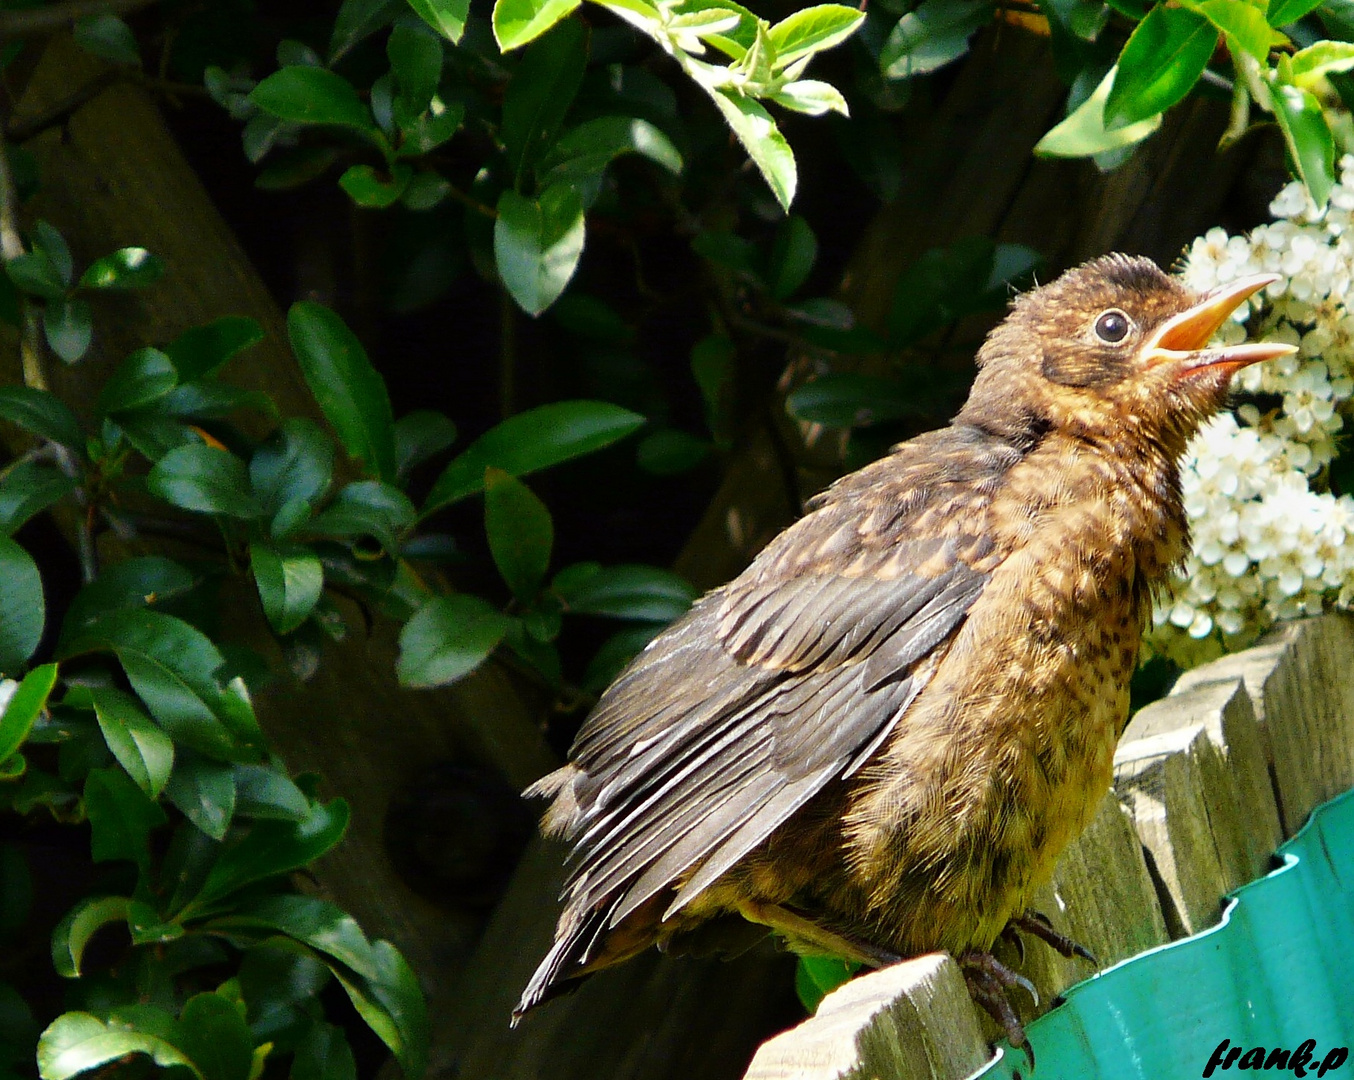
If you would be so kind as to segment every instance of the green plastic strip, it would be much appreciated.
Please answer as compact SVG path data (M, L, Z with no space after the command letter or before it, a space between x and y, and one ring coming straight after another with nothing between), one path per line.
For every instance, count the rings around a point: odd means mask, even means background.
M1064 1004L1030 1025L1027 1032L1038 1058L1033 1074L1023 1053L1003 1044L996 1060L974 1075L985 1080L1163 1080L1201 1077L1223 1039L1246 1052L1262 1046L1267 1061L1276 1049L1299 1052L1305 1040L1315 1040L1303 1071L1314 1077L1331 1049L1354 1045L1354 794L1353 790L1319 807L1301 831L1278 850L1285 865L1233 892L1219 924L1196 935L1137 955L1067 990ZM1230 1080L1250 1073L1239 1069L1243 1060L1253 1068L1254 1058L1234 1058L1231 1068L1216 1067L1212 1080ZM1337 1067L1334 1053L1328 1064L1329 1076L1354 1080L1354 1062ZM1288 1069L1272 1064L1267 1076L1295 1076L1290 1056Z

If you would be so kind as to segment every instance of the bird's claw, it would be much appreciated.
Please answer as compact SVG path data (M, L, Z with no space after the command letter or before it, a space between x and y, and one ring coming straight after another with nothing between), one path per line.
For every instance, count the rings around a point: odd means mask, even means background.
M1038 911L1026 910L1022 914L1012 917L1003 932L1003 936L1013 931L1023 931L1041 939L1062 955L1069 958L1076 956L1084 959L1098 967L1099 963L1095 956L1087 949L1076 941L1056 930L1047 916Z
M1003 1030L1011 1045L1023 1049L1033 1070L1035 1066L1035 1056L1019 1018L1007 997L1007 989L1018 986L1026 990L1032 997L1037 1008L1039 1001L1037 990L1031 982L999 961L991 953L974 950L957 958L972 999L983 1008Z

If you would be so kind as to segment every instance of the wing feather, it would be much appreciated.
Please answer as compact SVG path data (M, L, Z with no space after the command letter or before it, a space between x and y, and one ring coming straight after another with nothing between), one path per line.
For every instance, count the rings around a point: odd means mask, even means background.
M895 455L840 482L818 501L813 513L775 540L741 578L708 595L648 647L614 683L580 731L566 768L537 787L557 797L554 824L573 842L558 941L521 1002L525 1009L586 961L609 931L666 888L674 893L664 919L691 903L835 778L852 775L905 719L1000 558L984 535L983 513L1001 475L1020 457L1014 449L972 429L953 427L903 445Z

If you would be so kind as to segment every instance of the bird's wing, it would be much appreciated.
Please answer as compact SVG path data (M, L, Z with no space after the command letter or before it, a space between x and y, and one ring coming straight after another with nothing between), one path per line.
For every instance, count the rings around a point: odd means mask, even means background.
M982 510L994 485L985 481L1009 467L1009 454L950 447L950 457L907 443L920 465L910 471L905 460L859 474L773 543L741 578L701 600L684 619L655 641L612 685L578 735L567 770L567 812L556 820L573 844L564 898L575 912L606 910L605 927L612 927L665 888L681 886L665 917L691 901L834 778L851 775L889 735L928 678L934 663L980 593L996 559L982 529Z

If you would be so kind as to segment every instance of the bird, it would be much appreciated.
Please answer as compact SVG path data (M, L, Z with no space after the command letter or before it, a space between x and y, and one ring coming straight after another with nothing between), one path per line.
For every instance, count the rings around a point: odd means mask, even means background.
M566 763L524 793L550 799L541 830L568 843L567 872L554 942L525 988L512 1020L590 975L654 946L675 953L733 952L772 932L802 955L832 955L876 968L923 953L947 951L959 962L971 995L1033 1057L1008 994L1027 981L991 953L999 936L1028 931L1068 955L1087 953L1026 906L1068 843L1086 826L1111 785L1113 749L1128 717L1129 685L1154 597L1189 551L1178 469L1189 438L1226 404L1234 372L1296 351L1284 343L1208 344L1234 310L1277 277L1256 275L1199 294L1143 256L1102 255L1016 298L977 352L971 393L950 424L900 444L884 457L834 482L734 580L706 594L634 659L605 692L577 734Z

